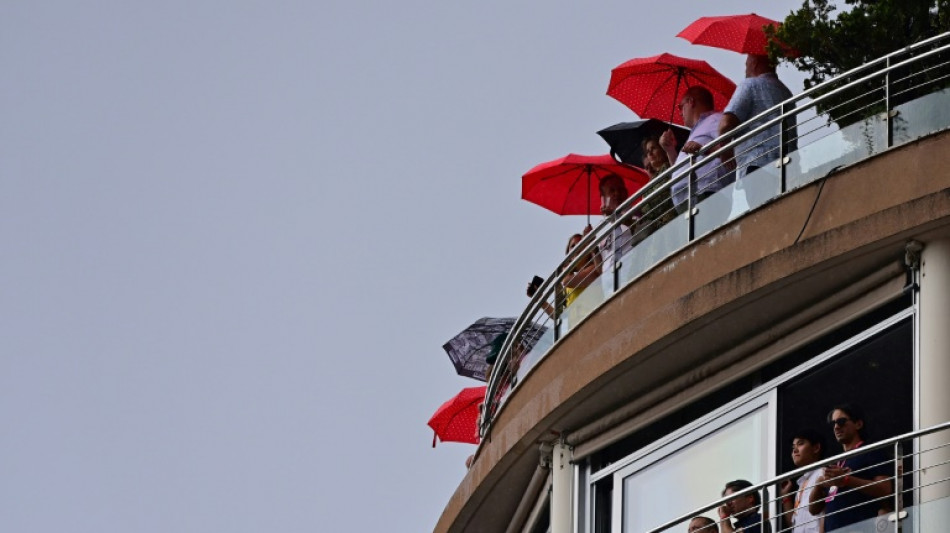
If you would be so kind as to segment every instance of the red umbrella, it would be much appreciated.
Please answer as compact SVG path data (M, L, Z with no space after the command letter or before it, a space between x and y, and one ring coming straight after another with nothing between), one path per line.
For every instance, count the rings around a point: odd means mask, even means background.
M599 188L600 179L611 173L618 175L623 179L631 195L649 181L649 175L640 168L618 163L609 154L593 156L569 154L564 157L537 165L522 176L522 199L532 202L561 215L575 215L586 214L589 218L591 214L599 214L600 197Z
M747 15L737 15L710 17L701 17L681 31L677 36L685 39L692 43L730 50L745 54L766 55L767 38L763 28L767 26L778 27L782 23L752 13Z
M712 92L715 110L723 110L736 88L735 84L704 61L679 57L671 54L664 53L656 56L632 59L613 69L607 93L631 109L642 118L653 118L683 124L682 114L676 105L690 87L697 85L704 86Z
M477 423L479 412L479 405L484 402L487 386L482 386L465 388L452 398L444 403L431 417L427 424L435 431L432 447L436 446L436 437L443 442L460 442L477 444L479 440L477 428Z

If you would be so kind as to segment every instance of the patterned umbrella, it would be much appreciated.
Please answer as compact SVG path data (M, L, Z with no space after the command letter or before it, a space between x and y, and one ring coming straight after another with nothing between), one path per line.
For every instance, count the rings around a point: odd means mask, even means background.
M643 169L619 163L608 154L592 156L571 154L564 157L537 165L522 176L522 199L534 203L561 215L586 214L589 220L591 214L599 214L600 204L599 182L606 174L616 174L623 180L629 193L637 191L649 181L649 176Z
M725 49L745 54L765 55L767 51L767 37L764 30L765 26L779 27L780 22L751 13L746 15L736 15L699 18L676 35L692 43Z
M487 386L480 386L462 389L458 394L441 405L427 423L434 431L432 447L435 447L437 438L443 442L460 442L477 444L479 440L477 429L477 423L479 412L479 406L484 402Z
M485 375L487 368L486 358L491 351L493 343L500 337L508 334L516 321L516 318L497 318L483 317L472 324L443 345L444 349L455 367L458 374L482 381L486 379ZM525 351L530 351L545 332L547 328L541 325L531 323L525 330L522 336L521 341Z
M682 125L683 121L682 113L676 105L690 87L698 85L709 89L713 96L715 110L723 110L736 88L735 84L704 61L686 58L664 53L656 56L633 59L613 68L607 94L621 102L643 118L654 118Z

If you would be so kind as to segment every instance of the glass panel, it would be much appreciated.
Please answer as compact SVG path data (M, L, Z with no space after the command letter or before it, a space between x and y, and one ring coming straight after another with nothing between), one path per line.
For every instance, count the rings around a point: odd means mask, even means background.
M640 232L636 237L641 240L634 249L622 256L619 270L620 286L623 286L640 275L666 257L687 244L688 230L688 222L684 215L679 215L650 233L649 229Z
M796 188L809 182L827 175L838 168L857 162L886 149L887 139L886 123L879 114L840 129L834 124L828 124L810 132L803 140L809 144L799 143L799 149L793 157L787 172L787 182L789 189ZM814 120L825 120L822 116Z
M907 517L901 521L901 530L905 532L919 531L921 532L940 531L944 531L950 521L950 498L946 497L932 500L917 506L904 508L907 513ZM877 530L880 531L894 531L892 522L888 522L889 529ZM948 489L943 487L945 491ZM876 531L869 530L876 533Z
M542 324L536 324L537 330L542 333L537 339L534 344L520 360L515 367L514 378L515 383L519 383L531 368L540 361L547 352L554 345L554 332L553 321L549 320Z
M917 138L947 128L950 123L950 89L946 89L933 93L896 107L897 114L892 120L894 145L898 145L912 141Z
M695 216L694 226L695 236L699 237L721 226L730 219L730 215L733 209L733 199L732 192L735 184L730 184L723 189L714 193L697 204L697 212Z
M748 415L636 472L623 480L623 531L634 533L649 530L690 511L717 500L726 482L738 479L744 479L756 484L767 478L767 458L764 443L768 442L767 427L767 407L761 407ZM719 519L711 511L709 517Z

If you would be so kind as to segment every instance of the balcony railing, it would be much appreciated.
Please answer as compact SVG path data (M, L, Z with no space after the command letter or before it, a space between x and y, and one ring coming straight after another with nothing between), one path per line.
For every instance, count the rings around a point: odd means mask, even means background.
M624 202L614 215L607 217L576 246L539 288L505 341L489 381L480 432L487 435L496 413L529 370L560 340L616 292L698 238L787 193L876 154L950 127L950 33L919 43L854 69L792 98L754 118L663 173ZM687 196L678 207L673 204L670 187L685 180ZM708 183L710 175L715 176L716 186L698 191L697 182ZM755 149L766 153L750 163L749 159Z
M844 513L854 509L864 509L867 518L846 526L840 531L876 533L899 532L928 532L944 531L950 516L950 422L863 446L849 452L822 459L819 463L802 467L717 500L651 530L647 533L659 533L665 531L685 531L692 518L699 516L718 517L717 509L727 502L754 493L762 504L757 510L762 521L770 523L772 533L792 532L793 526L785 519L795 511L795 505L789 510L782 506L782 497L769 497L779 493L781 484L789 479L793 482L803 475L828 465L843 464L844 460L864 455L885 456L882 461L869 464L864 470L878 469L887 471L889 475L877 477L873 483L885 488L883 496L874 497L862 495L852 507L839 509L835 513ZM861 493L861 488L845 488L843 477L829 480L842 486L833 497L841 497L849 493ZM852 471L849 475L853 477L872 477L859 471ZM826 519L831 515L824 513L814 520ZM796 502L797 506L807 506L808 502ZM723 520L719 519L716 524L719 528ZM763 524L762 531L767 531Z

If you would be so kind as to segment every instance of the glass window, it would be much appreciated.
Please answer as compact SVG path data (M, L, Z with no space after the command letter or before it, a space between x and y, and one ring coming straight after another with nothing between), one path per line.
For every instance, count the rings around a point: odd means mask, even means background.
M756 404L743 406L645 457L617 474L622 480L622 532L642 532L653 528L718 499L726 482L743 478L757 484L770 476L768 447L762 444L770 442L769 405L760 401Z

